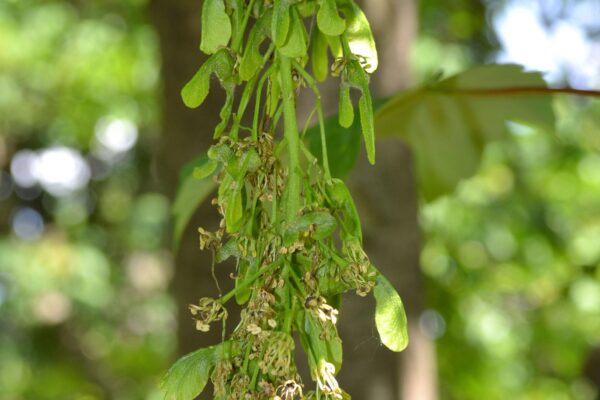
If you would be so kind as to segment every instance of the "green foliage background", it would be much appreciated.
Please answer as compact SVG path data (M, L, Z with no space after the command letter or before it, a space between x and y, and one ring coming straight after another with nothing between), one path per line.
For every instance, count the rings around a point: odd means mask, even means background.
M0 3L0 164L3 187L0 205L0 395L2 399L160 399L157 382L174 357L175 306L166 290L172 272L170 244L164 240L170 206L151 178L151 160L159 128L160 110L157 101L159 74L157 39L147 19L144 0L71 2L65 1L6 0ZM432 312L422 319L423 329L436 339L441 397L447 399L497 399L508 397L532 399L592 399L596 392L581 375L587 355L600 341L600 142L600 106L597 101L560 98L554 102L558 132L512 124L509 138L486 147L478 175L460 184L455 193L422 206L421 222L426 235L421 265L427 280L427 305ZM120 118L134 122L139 132L137 145L125 155L104 165L84 189L57 198L39 188L26 190L7 186L12 156L22 149L41 149L57 145L72 146L94 162L98 161L95 129L101 118ZM447 73L455 73L482 62L493 49L485 23L485 8L478 2L464 0L451 2L420 1L421 31L413 49L413 68L419 81L429 81L441 64ZM10 226L16 211L27 206L40 212L46 224L41 238L29 241L17 238Z

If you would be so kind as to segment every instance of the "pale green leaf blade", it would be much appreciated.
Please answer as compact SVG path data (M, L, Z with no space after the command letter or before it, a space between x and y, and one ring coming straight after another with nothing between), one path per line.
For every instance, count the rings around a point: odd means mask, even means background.
M163 379L161 386L165 394L165 400L192 400L198 396L203 390L208 381L212 369L214 365L215 355L215 347L210 347L195 351L180 358L169 370Z
M378 56L374 38L370 25L365 15L359 6L352 0L343 0L340 5L340 9L344 12L347 21L345 35L348 40L350 48L353 54L362 58L362 63L368 73L372 73L378 68Z
M190 108L195 108L200 106L204 101L209 93L211 72L207 67L206 63L200 67L200 68L189 82L182 88L181 95L182 99L185 105Z
M174 220L174 244L177 245L193 214L203 201L212 193L216 186L216 184L212 178L219 170L214 168L211 173L200 179L194 178L194 170L201 171L207 168L211 161L206 155L202 155L188 164L182 171L179 185L172 209Z
M313 74L318 81L324 81L327 77L329 73L329 66L328 47L327 40L325 36L322 32L318 30L314 30L313 34L311 59L312 63Z
M200 49L207 54L214 54L219 48L227 46L231 37L232 31L231 22L226 12L224 0L204 0L202 15L201 40Z
M378 275L374 293L376 304L375 320L377 329L383 344L391 350L397 352L404 350L408 344L408 326L407 319L403 304L400 297L390 282L381 274Z
M305 56L308 48L307 39L307 33L303 21L296 11L292 9L291 15L291 19L288 38L284 45L280 47L279 51L284 55L291 58L297 58Z
M474 175L478 169L482 152L488 143L505 137L507 121L514 121L538 127L547 131L553 130L555 121L552 105L552 97L547 95L512 95L507 88L532 87L545 88L546 84L539 73L524 72L522 67L514 65L487 65L478 67L428 86L400 94L383 106L375 115L375 129L378 136L397 136L407 141L414 153L421 192L428 201L453 191L460 181Z
M290 28L290 7L293 0L275 0L273 6L273 14L271 27L272 31L272 37L273 41L277 47L283 46L287 40Z
M317 24L320 31L329 36L338 36L342 34L346 28L346 24L343 18L339 16L336 3L336 0L321 0L319 10L317 14Z

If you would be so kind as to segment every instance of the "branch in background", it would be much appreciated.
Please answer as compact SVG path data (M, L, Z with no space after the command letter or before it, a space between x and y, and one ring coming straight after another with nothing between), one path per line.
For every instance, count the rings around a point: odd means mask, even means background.
M543 94L547 95L562 94L592 97L600 97L600 91L596 90L587 90L571 88L559 88L533 87L507 87L488 89L453 89L433 88L432 91L455 94L460 94L478 96L496 96L519 95L538 95Z

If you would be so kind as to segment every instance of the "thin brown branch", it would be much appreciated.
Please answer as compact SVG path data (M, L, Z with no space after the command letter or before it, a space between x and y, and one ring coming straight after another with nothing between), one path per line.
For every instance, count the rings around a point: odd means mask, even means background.
M561 94L582 96L589 97L600 97L600 91L596 90L588 90L569 88L558 88L536 87L501 87L503 88L483 89L434 89L435 91L476 96L496 96L519 95L546 95Z

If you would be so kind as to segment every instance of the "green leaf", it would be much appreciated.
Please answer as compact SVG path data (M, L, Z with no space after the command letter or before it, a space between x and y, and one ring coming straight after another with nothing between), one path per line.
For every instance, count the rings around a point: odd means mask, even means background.
M362 63L368 73L374 72L378 66L378 56L374 38L368 21L365 15L358 5L352 0L341 0L340 7L346 17L347 23L347 27L344 35L348 41L349 47L353 54L363 58Z
M346 24L343 18L339 16L336 3L336 0L321 0L319 10L317 14L317 24L320 31L329 36L338 36L342 34L346 28Z
M217 172L217 168L213 169L211 173L200 179L194 178L194 171L207 171L211 162L206 155L202 155L189 163L183 168L180 177L180 181L172 208L172 212L174 217L174 242L175 246L178 244L182 234L188 224L190 219L196 210L205 199L212 193L216 186L216 184L212 178Z
M225 10L224 0L204 0L202 15L201 40L200 50L208 54L214 54L219 48L227 46L231 37L232 31L231 22Z
M322 339L324 333L322 328L318 321L308 312L305 315L305 323L304 327L307 337L309 346L313 353L317 366L320 366L322 361L328 362L334 365L336 373L340 371L342 364L342 344L341 340L337 335L337 330L333 324L332 328L335 334L330 340L326 340Z
M242 191L241 187L231 191L225 209L225 214L226 228L227 232L231 234L239 231L242 222L243 212Z
M305 56L307 52L307 33L303 22L296 10L292 9L291 12L291 20L289 30L289 36L284 45L279 48L279 51L284 55L291 58L297 58Z
M202 392L208 381L210 374L215 362L215 351L218 346L215 346L207 348L201 349L186 355L179 359L169 370L163 379L161 387L165 394L165 400L193 400Z
M318 81L324 81L327 77L329 73L329 69L328 46L327 40L325 36L322 32L318 30L314 30L313 34L312 47L312 59L311 57L313 73L315 77Z
M229 123L231 116L233 107L235 92L235 85L228 83L224 84L226 95L226 100L219 114L221 120L215 128L213 136L214 139L218 139L226 129Z
M347 128L343 128L339 123L339 115L335 114L325 119L324 123L326 133L328 158L332 176L336 178L346 178L353 168L360 152L362 130L360 122L358 118L354 118L353 124ZM305 136L305 139L312 154L315 155L322 163L322 155L319 125L317 124L308 129ZM375 111L385 103L386 99L381 99L373 101L373 107Z
M286 229L286 236L295 237L298 233L307 231L313 226L312 237L317 240L321 240L331 236L337 227L337 221L332 215L325 211L316 211L307 213L296 219L294 223Z
M352 61L346 67L347 73L345 73L350 84L361 91L361 96L359 100L359 112L363 136L367 153L368 159L371 164L375 164L375 132L373 114L373 106L369 86L369 76L358 61Z
M224 88L233 75L233 70L235 63L229 52L225 49L221 49L210 57L206 61L200 68L193 77L184 87L181 92L182 99L185 105L190 108L195 108L201 105L208 95L210 87L210 78L212 74L216 74Z
M383 106L375 115L375 129L379 137L398 136L407 141L412 148L415 158L420 188L426 200L430 201L453 190L460 181L473 175L477 171L483 150L487 144L505 136L507 120L514 121L538 127L549 131L553 130L555 119L552 107L552 97L547 95L512 95L506 91L499 91L495 94L490 94L494 89L528 87L547 87L540 74L533 72L524 72L522 67L515 65L487 65L475 68L428 86L400 94Z
M247 284L247 280L251 279L253 274L256 270L256 267L250 262L246 260L240 260L237 273L238 276L235 280L235 284L236 292L235 297L237 304L242 305L246 303L250 299L252 292L252 286Z
M271 27L272 31L272 40L277 47L283 46L287 40L291 22L290 21L290 7L293 1L294 0L275 0L273 7L273 15Z
M339 113L339 123L341 127L347 128L351 127L354 121L354 109L350 95L350 87L342 82L340 86L339 97L339 105L338 109Z
M342 180L333 178L331 183L327 188L327 192L333 208L341 211L341 215L338 214L341 228L341 237L344 241L350 238L355 238L362 244L362 230L359 216L356 207L349 190Z
M392 285L383 275L379 274L377 278L374 294L376 302L375 320L377 329L383 344L391 350L397 352L404 350L408 344L407 319L403 304L400 297Z
M217 250L215 257L215 262L220 264L225 261L231 257L240 258L241 254L239 250L237 240L235 239L230 239L223 245Z
M219 163L213 160L207 160L204 164L194 167L193 172L193 177L200 180L208 177L212 175L215 171L219 165Z
M239 73L242 80L250 80L260 69L263 65L263 57L260 52L260 47L270 32L271 26L272 13L270 10L264 13L257 21L250 33L248 38L246 47L240 63Z

